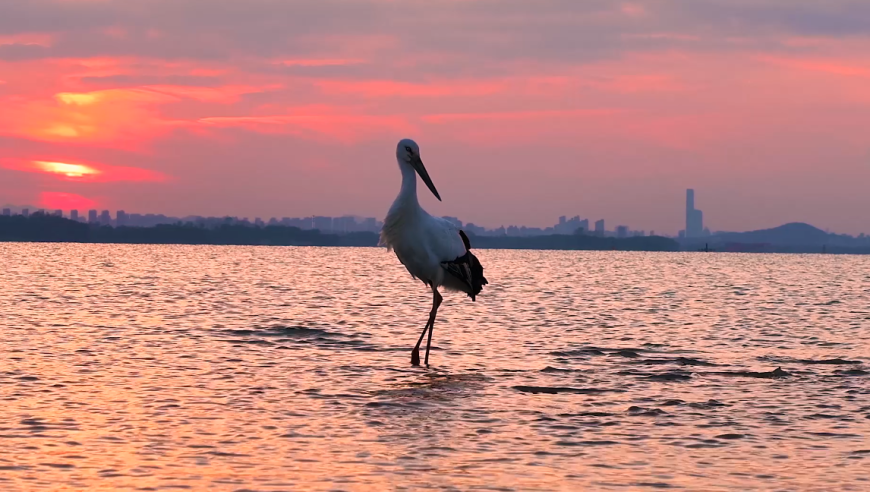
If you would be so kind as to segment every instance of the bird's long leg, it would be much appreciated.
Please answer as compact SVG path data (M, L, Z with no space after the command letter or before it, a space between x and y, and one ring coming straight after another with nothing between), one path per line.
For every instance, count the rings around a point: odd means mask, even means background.
M420 365L419 348L422 342L424 336L429 330L429 343L431 343L431 335L438 306L441 304L442 298L440 294L433 287L433 306L428 320L424 328L412 353L411 361L412 365ZM427 343L426 363L428 364L428 357L429 347Z
M428 366L428 361L434 325L436 315L443 298L437 290L437 288L433 287L433 308L430 316L429 331L426 350L425 359L424 363Z
M432 321L432 317L430 313L430 317L425 326L421 334L415 347L412 351L411 360L411 364L415 366L419 366L420 362L419 352L419 348L421 344L423 338L427 332Z

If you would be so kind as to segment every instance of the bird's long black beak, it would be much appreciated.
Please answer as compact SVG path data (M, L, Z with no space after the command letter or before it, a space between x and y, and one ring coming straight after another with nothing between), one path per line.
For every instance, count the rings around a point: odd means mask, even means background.
M426 170L424 165L422 161L418 155L413 155L411 160L413 166L421 178L428 188L439 201L441 201L440 196Z

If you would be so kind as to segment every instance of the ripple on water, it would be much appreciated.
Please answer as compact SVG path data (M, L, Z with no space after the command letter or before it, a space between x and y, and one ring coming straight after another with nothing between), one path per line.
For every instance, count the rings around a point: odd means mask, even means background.
M422 285L410 279L392 255L378 249L42 244L0 244L6 263L0 274L0 334L4 342L0 370L0 489L215 490L570 490L683 488L690 490L804 489L865 490L870 428L868 276L842 274L870 271L870 259L861 257L594 252L478 251L491 283L474 304L460 295L447 294L434 329L430 369L409 366L410 351L425 323L431 300Z

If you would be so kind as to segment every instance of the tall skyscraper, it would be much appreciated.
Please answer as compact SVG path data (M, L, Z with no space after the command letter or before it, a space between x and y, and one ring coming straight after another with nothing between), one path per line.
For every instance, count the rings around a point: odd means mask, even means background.
M119 226L126 225L127 223L127 215L124 210L118 210L116 213L116 225Z
M63 211L59 209L58 209L54 211L53 215L59 217L63 217Z
M111 216L109 211L107 210L103 210L105 211L102 211L99 218L99 222L103 225L111 225Z
M686 220L685 237L690 238L702 236L704 227L703 226L703 215L702 211L695 208L695 198L693 189L687 189L686 194Z
M604 219L601 219L595 222L595 234L599 236L604 236L605 230L605 223Z
M628 226L621 225L616 227L616 233L618 238L624 238L628 237Z
M2 212L2 215L5 216L11 216L11 209L9 208L4 208Z
M88 215L88 222L91 223L96 223L98 219L98 214L97 210L89 210Z
M29 209L25 208L21 210L21 215L25 217L28 217L29 215Z
M71 210L69 215L70 219L74 221L78 221L79 220L78 211L76 210Z

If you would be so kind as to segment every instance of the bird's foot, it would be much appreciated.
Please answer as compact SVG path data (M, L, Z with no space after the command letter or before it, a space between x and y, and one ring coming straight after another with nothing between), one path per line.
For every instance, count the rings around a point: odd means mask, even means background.
M411 364L414 366L418 366L420 365L420 361L419 350L415 348L412 352L411 357Z

